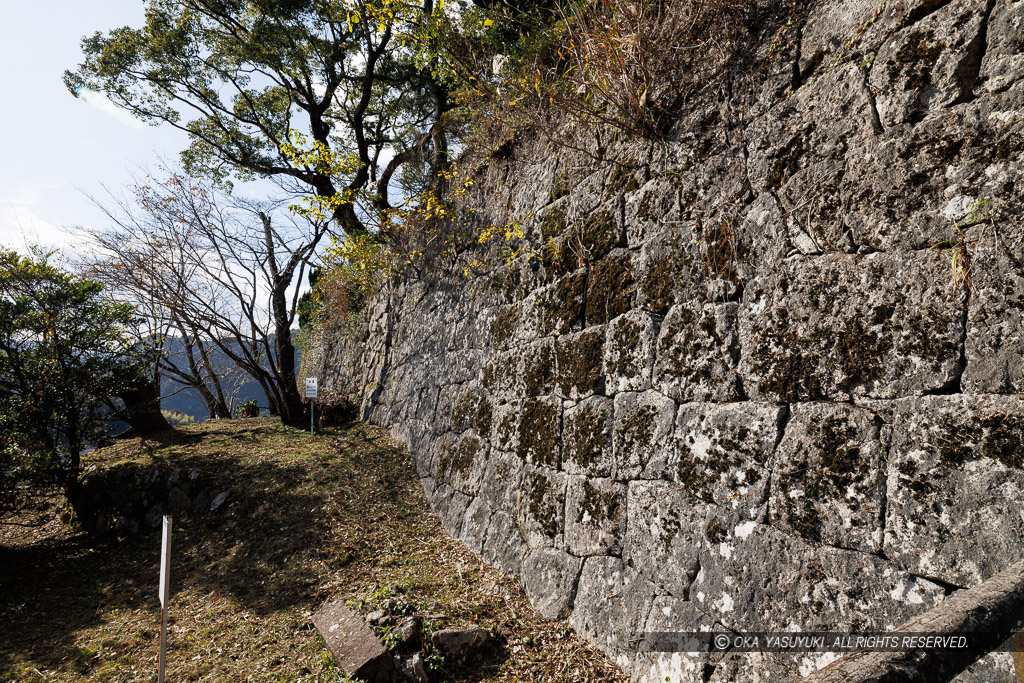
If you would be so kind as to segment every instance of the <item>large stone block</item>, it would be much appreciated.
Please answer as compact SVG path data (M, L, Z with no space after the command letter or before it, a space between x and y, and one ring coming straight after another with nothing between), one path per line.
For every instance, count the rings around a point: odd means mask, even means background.
M697 633L721 630L721 626L691 603L675 596L662 595L655 598L643 631L648 637L638 643L639 652L634 662L631 678L634 683L706 683L708 670L721 658L721 654L695 651L647 651L653 647L685 646L681 638L673 638L668 634ZM695 640L689 645L696 650L699 646ZM665 644L659 644L659 640L664 640Z
M656 358L653 373L653 386L666 395L681 401L730 401L740 397L735 369L739 355L737 317L737 304L713 304L692 300L671 307L661 326L656 345Z
M921 20L899 31L880 48L872 64L868 80L871 88L877 95L877 107L882 124L887 128L906 122L913 123L919 121L929 113L973 98L985 42L985 29L992 4L986 0L954 0Z
M651 457L671 447L671 438L674 424L676 405L673 401L653 389L642 393L625 392L615 395L614 402L613 455L614 461L613 476L619 479L630 479L638 477Z
M671 306L678 302L702 298L704 288L704 271L700 263L699 246L692 235L676 231L655 234L635 253L633 261L634 275L637 282L637 307L657 315L665 315Z
M601 393L604 388L604 376L602 360L605 332L604 327L593 327L579 333L560 336L555 343L555 362L553 366L556 376L556 386L560 396L575 400L588 396L596 392Z
M631 642L632 635L643 630L652 605L655 593L653 585L635 571L624 565L622 559L610 557L592 557L585 560L577 587L573 611L569 621L575 631L594 644L608 655L622 668L629 671L632 667L636 654L636 645Z
M501 306L492 311L487 324L487 328L490 335L490 347L496 350L505 350L515 345L517 341L521 341L518 337L519 331L526 327L523 323L523 305L518 302Z
M503 512L496 512L491 515L481 550L481 557L486 561L505 572L513 575L519 573L528 547L514 519L509 515Z
M964 291L952 292L948 259L936 251L905 253L876 253L865 256L830 255L788 260L779 272L758 279L747 286L740 315L740 340L742 355L739 367L745 389L754 397L786 401L825 399L843 400L851 396L890 398L943 390L959 381L961 370L960 352L964 331L963 317Z
M744 517L758 518L764 510L766 490L772 465L773 450L780 437L781 425L787 410L779 405L751 402L731 404L689 403L678 407L672 448L656 453L645 468L645 477L659 477L679 482L688 493L698 499L737 511Z
M570 476L567 488L565 518L565 548L575 556L585 556L607 554L618 555L621 551L622 542L621 537L624 531L626 514L626 486L611 479L593 479L584 477Z
M625 229L628 246L633 249L638 248L649 239L663 232L663 225L678 222L680 218L680 210L677 186L667 177L655 177L640 187L639 191L627 197L625 208Z
M1024 537L1018 532L1024 522L1024 402L1020 397L972 397L962 396L933 396L897 401L893 409L888 472L886 521L884 547L886 554L905 570L965 587L978 583L1024 557Z
M993 226L982 224L970 230L972 269L972 286L968 314L965 352L966 366L962 380L963 391L970 393L1024 393L1024 259L1024 225Z
M949 115L931 116L911 127L905 125L898 134L851 140L842 190L845 221L853 244L860 250L905 250L934 249L951 258L955 246L963 244L972 260L1007 236L1002 228L994 230L987 216L1002 214L1002 208L1019 204L1019 191L1015 179L1019 177L1024 146L1024 123L1011 112L1020 110L1022 95L1011 93L954 107ZM976 262L970 268L974 276L984 276L987 268ZM967 229L979 220L983 220L987 230Z
M582 560L561 550L550 548L537 548L528 553L522 563L521 574L524 589L533 606L547 619L561 619L567 617L575 594L576 582L579 577Z
M631 481L628 486L627 510L628 517L623 557L628 563L662 590L681 598L686 598L691 584L699 569L700 541L707 515L707 505L687 493L682 487L668 482L650 481Z
M649 314L637 308L609 322L603 357L605 381L605 391L610 395L623 391L643 391L651 388L651 377L655 354L655 343L658 333L658 322Z
M769 517L773 525L797 534L809 541L877 553L881 549L886 486L884 450L880 438L881 420L868 411L846 404L814 403L795 405L776 454L772 477Z
M516 446L516 454L527 463L557 469L560 461L561 420L562 401L554 396L544 398L529 398L523 401L517 427Z
M835 2L816 4L810 11L801 34L799 70L805 79L818 68L826 69L832 66L836 60L876 50L878 46L897 29L905 11L913 10L913 5L921 5L919 0L895 4L891 3L880 4L872 0L839 0Z
M527 465L524 470L522 489L518 492L517 519L520 529L531 548L554 546L561 547L563 543L565 500L568 475L548 469Z
M523 461L515 454L502 451L491 450L480 478L478 489L478 497L484 499L492 510L514 513L517 505L517 496L521 487L525 465Z
M435 481L429 497L432 508L438 516L446 532L453 537L459 538L465 514L471 500L470 497L446 483Z
M436 477L439 482L443 482L468 495L475 495L488 457L489 445L478 435L470 430L456 438L443 441L438 456Z
M848 63L829 69L800 88L785 103L752 123L747 130L750 141L749 175L754 191L758 193L773 192L779 200L785 231L784 236L770 233L760 237L752 234L752 252L763 253L767 250L760 244L763 240L783 238L787 246L786 254L813 254L854 250L844 225L846 207L842 205L841 195L846 167L845 155L850 141L874 135L870 94L864 88L860 64Z
M592 396L573 406L564 408L561 450L562 469L568 473L601 477L611 476L613 469L612 436L613 422L613 400L600 396Z
M690 599L729 628L738 631L843 631L890 630L912 617L927 610L945 595L941 586L903 571L874 555L824 546L813 547L793 536L768 526L751 521L739 522L733 514L712 514L708 517L700 570L690 590Z
M587 274L583 269L563 277L536 294L534 306L538 322L538 330L541 335L554 333L565 334L582 328L584 323L588 289Z
M979 75L984 89L989 92L1000 92L1006 90L1024 78L1024 43L1020 39L1024 22L1024 6L1017 2L996 2L991 12L986 34L988 44L983 56Z
M585 312L587 324L591 326L605 323L631 309L635 298L636 288L630 252L619 248L603 259L591 265L587 279Z
M391 656L380 640L367 625L361 616L348 609L340 599L323 606L312 618L312 622L320 634L338 667L345 675L374 683L383 683L390 680L394 669L394 664Z
M521 388L521 395L529 397L539 397L548 395L553 391L556 382L555 353L554 342L550 339L543 339L532 343L521 350L520 380L517 384L517 388Z
M485 390L499 402L509 403L520 399L525 392L523 354L520 349L493 353L483 366L480 375L480 381ZM443 396L438 405L439 419L443 419L443 411L450 414L451 408L458 397L457 393L450 398Z
M840 653L812 653L789 654L765 652L730 652L716 665L712 674L706 683L758 683L770 681L800 681L840 657Z
M460 530L459 540L474 552L480 555L486 535L490 519L492 515L492 509L488 500L478 495L468 504Z
M518 425L523 401L518 400L512 403L503 403L494 405L492 412L491 429L489 436L493 448L497 451L510 452L514 453L518 451Z

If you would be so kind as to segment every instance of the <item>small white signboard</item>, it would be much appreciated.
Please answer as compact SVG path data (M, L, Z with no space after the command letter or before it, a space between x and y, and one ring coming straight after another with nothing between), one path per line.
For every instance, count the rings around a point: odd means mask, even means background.
M307 377L305 380L305 398L316 398L318 395L318 377Z
M172 516L164 515L163 522L159 585L159 596L161 607L161 625L158 664L158 683L164 683L166 657L166 646L167 642L166 627L169 599L171 540Z

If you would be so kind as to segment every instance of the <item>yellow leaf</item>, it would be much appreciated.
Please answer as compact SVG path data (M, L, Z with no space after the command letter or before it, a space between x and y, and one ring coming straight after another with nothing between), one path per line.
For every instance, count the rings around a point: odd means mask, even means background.
M494 24L494 21L491 19L488 19L484 20L483 25L484 27L488 27Z

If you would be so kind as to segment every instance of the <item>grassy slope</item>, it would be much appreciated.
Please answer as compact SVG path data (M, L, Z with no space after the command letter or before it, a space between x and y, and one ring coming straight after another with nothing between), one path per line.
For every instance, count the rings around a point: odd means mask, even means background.
M435 680L619 680L621 676L604 657L581 642L563 623L544 623L530 607L513 581L487 566L444 533L427 504L409 458L382 430L359 424L313 436L266 419L206 422L154 439L125 441L93 453L90 462L102 467L128 462L196 468L230 495L225 511L175 520L168 681L342 681L308 619L327 598L344 597L370 606L395 595L419 614L443 615L428 622L433 628L477 622L495 634L498 645L489 660L461 670L441 667ZM155 681L159 612L157 594L159 529L125 539L99 542L54 523L35 529L0 525L0 681Z

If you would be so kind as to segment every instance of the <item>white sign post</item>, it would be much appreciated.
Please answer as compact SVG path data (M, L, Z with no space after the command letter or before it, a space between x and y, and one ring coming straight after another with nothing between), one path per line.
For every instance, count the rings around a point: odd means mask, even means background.
M169 598L171 536L172 526L172 515L163 515L163 526L159 586L159 596L161 607L161 625L159 649L158 676L158 683L164 683L166 648L166 627Z
M315 399L318 395L318 377L307 377L305 380L305 397L310 398L311 418L311 435L314 435L314 413Z

